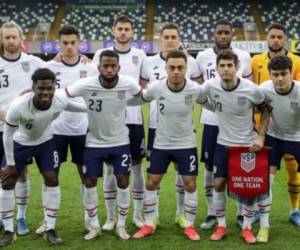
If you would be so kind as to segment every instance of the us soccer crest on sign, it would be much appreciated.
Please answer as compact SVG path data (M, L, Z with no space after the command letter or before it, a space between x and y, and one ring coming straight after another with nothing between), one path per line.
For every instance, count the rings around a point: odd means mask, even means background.
M255 153L241 153L241 163L240 165L242 169L248 173L255 169L256 155Z

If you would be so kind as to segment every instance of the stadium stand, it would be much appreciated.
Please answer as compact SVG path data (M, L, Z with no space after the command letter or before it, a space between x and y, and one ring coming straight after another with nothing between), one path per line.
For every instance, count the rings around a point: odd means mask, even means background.
M287 34L289 38L295 39L299 39L300 29L300 24L299 26L300 18L299 10L300 8L300 4L298 1L288 0L276 2L276 6L272 1L268 0L260 1L258 7L262 10L262 14L261 18L263 22L266 30L271 23L276 22L283 24L287 29Z
M178 24L182 32L182 39L185 41L192 41L197 42L210 39L213 31L213 24L220 19L227 19L232 21L234 27L242 27L242 22L254 22L253 17L250 13L250 5L245 3L245 1L226 1L222 0L217 2L211 0L198 2L193 0L179 1L164 1L154 0L155 12L154 22L157 23L174 22Z
M125 10L127 9L93 9L85 10L68 7L64 18L61 24L72 24L78 26L81 30L82 35L81 39L102 40L112 40L111 28L114 20L117 16L122 15L127 15L133 18L135 25L135 35L134 40L140 40L144 39L145 35L146 10L145 5L139 6L141 7Z
M12 20L18 23L23 29L25 34L29 33L30 28L34 28L40 23L45 23L49 22L52 23L55 18L55 14L59 6L59 1L57 0L48 1L44 0L37 0L39 1L31 0L24 1L14 0L8 0L10 1L0 0L0 24L1 26L4 22Z

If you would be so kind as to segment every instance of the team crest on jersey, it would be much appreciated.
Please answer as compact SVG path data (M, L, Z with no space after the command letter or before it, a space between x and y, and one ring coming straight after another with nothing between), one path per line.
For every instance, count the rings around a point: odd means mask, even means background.
M90 95L93 97L97 96L97 94L98 93L94 92Z
M161 100L165 100L165 97L161 96L159 98L160 102Z
M126 94L125 90L122 90L118 91L118 99L120 100L124 100L126 96Z
M240 165L242 169L248 173L254 170L255 169L256 155L255 153L241 153L241 160Z
M295 111L297 111L299 108L299 106L298 102L292 101L290 103L290 108Z
M238 97L237 100L237 104L242 107L245 106L246 102L246 97L242 96L240 97Z
M4 69L0 69L0 74L4 73Z
M193 96L190 94L191 95L186 95L185 98L185 104L187 105L191 105L193 100Z
M87 76L87 71L85 70L80 70L79 75L80 73L80 78L86 78Z
M216 94L215 93L214 98L219 98L219 96L220 95Z
M21 65L24 72L28 73L30 71L30 67L29 62L22 62Z
M133 55L132 58L132 62L134 65L138 65L139 61L139 60L138 56Z
M159 67L158 66L154 66L153 69L154 70L158 69Z

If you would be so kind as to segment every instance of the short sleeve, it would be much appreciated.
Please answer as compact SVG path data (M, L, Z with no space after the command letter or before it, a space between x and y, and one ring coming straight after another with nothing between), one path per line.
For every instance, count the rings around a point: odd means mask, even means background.
M142 99L147 102L152 102L150 101L155 100L155 93L156 93L159 82L155 82L151 84L150 84L149 88L143 90L142 95Z
M144 80L149 81L150 77L149 79L149 74L147 69L149 66L147 62L148 62L147 57L143 60L141 67L140 77Z
M7 124L11 126L15 127L19 126L19 122L21 117L21 113L19 112L19 108L17 107L17 103L15 102L13 102L10 106L7 112L5 119Z
M197 62L193 57L189 56L188 58L189 62L188 67L189 67L190 75L190 79L196 79L200 77L201 75L200 69L198 64L197 63Z

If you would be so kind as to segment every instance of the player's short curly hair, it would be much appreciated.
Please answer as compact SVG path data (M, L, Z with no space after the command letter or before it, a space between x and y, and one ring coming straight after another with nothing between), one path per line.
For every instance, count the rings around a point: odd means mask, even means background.
M289 57L285 56L275 56L269 61L268 65L268 69L269 71L274 70L284 70L289 69L289 71L292 71L292 65L293 65L292 61Z

